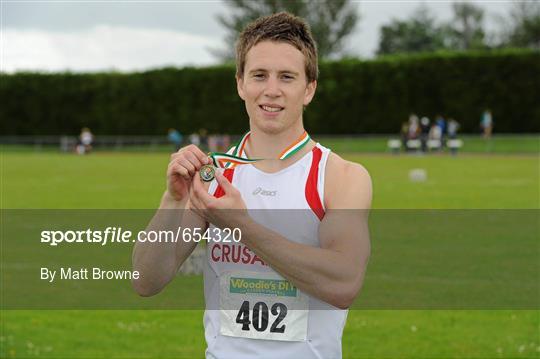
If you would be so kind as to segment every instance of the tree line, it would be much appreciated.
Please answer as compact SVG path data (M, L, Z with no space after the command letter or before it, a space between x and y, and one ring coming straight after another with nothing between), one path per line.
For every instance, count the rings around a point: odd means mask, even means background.
M380 28L380 34L377 55L405 53L433 52L444 50L484 50L516 47L540 50L540 1L521 2L517 1L512 3L508 15L499 15L497 22L499 28L491 33L486 30L486 12L484 8L471 2L454 2L452 6L453 18L447 22L438 21L426 5L420 5L409 18L391 20ZM356 4L348 0L319 0L315 1L299 0L225 0L230 13L218 15L218 20L227 30L226 43L230 44L234 42L242 28L248 23L259 17L280 11L287 11L306 19L310 25L322 59L346 57L344 44L361 20ZM232 61L234 57L234 49L230 48L224 51L214 50L215 54L225 61Z
M437 115L455 118L461 125L461 131L468 133L478 133L481 114L488 107L493 114L496 133L523 133L540 132L540 53L536 51L512 49L487 52L472 51L429 54L387 56L368 61L349 59L321 62L316 96L303 115L306 127L312 134L357 134L398 133L402 123L412 113L433 118ZM82 127L90 127L96 135L165 135L168 128L176 128L186 135L204 128L210 133L241 134L249 127L244 105L236 91L234 65L224 65L207 68L168 68L137 73L65 73L49 74L29 73L3 74L0 83L0 97L3 101L0 107L0 134L5 135L77 135Z

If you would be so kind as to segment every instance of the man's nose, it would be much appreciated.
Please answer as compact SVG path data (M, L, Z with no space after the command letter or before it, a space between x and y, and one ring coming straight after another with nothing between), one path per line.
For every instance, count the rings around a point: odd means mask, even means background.
M281 91L280 86L278 79L271 76L266 83L265 92L263 93L267 96L272 97L277 97L281 95Z

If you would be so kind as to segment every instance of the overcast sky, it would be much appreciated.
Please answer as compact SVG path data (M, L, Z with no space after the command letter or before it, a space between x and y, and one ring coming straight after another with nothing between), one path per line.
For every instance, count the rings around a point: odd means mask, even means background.
M218 62L209 50L233 45L224 43L225 31L215 18L217 14L227 13L227 7L220 1L28 1L21 0L11 1L1 0L1 41L0 66L2 71L11 72L22 70L61 71L65 70L80 71L118 70L122 71L141 70L166 66L206 65ZM451 1L380 1L356 1L355 5L361 17L353 35L348 38L347 49L351 54L363 57L372 57L378 45L379 27L394 18L405 19L423 2L439 20L446 21L452 18ZM497 15L507 16L511 1L471 1L485 8L487 29L496 28Z

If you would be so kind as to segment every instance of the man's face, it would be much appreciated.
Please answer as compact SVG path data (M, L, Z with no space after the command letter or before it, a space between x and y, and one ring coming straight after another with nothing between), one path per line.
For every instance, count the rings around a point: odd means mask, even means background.
M285 131L302 119L303 106L308 105L314 96L316 85L316 80L308 84L305 71L305 56L293 46L284 42L263 41L252 47L247 53L243 78L237 78L237 87L239 95L245 102L251 125L266 133L277 134Z

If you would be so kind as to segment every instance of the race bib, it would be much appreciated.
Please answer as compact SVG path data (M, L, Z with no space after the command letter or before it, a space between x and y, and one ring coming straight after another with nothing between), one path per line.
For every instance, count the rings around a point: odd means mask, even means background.
M274 273L256 272L239 272L224 272L220 279L220 331L222 335L255 339L290 341L305 341L307 334L308 310L308 297L284 278Z

